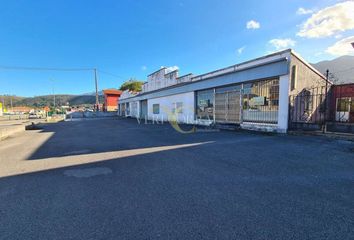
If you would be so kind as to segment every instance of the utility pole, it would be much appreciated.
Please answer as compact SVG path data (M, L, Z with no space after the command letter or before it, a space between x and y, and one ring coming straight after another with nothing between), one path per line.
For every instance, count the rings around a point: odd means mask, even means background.
M99 102L98 87L98 83L97 74L97 70L98 69L94 68L94 75L95 81L96 97L96 111L99 111Z
M13 112L13 108L12 95L10 98L11 111Z
M329 71L327 68L326 73L326 80L325 91L324 108L324 120L323 133L326 133L326 128L327 128L326 124L327 118L327 108L328 88L329 75Z
M54 80L53 79L51 80L53 85L52 86L53 101L53 104L54 110L55 112L56 104L56 99L54 89Z

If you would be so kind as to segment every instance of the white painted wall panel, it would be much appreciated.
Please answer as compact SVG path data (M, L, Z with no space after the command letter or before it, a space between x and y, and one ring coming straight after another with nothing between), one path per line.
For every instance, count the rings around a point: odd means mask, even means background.
M151 99L148 99L148 116L149 120L168 121L173 113L174 103L181 102L183 106L183 112L176 114L178 122L185 123L193 123L195 114L195 101L194 92L188 92L186 93L180 94L163 97ZM160 110L159 114L153 114L153 104L160 104Z
M290 75L284 75L279 77L279 103L278 122L278 131L281 132L287 132L288 126L289 105L289 79Z

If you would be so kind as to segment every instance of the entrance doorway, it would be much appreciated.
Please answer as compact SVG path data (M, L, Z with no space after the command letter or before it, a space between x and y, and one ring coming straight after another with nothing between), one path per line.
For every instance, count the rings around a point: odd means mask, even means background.
M215 93L215 120L216 122L225 123L240 123L241 121L241 94L239 90L234 90L236 91L230 91Z
M144 100L140 101L140 118L145 119L149 118L148 117L148 105L147 100Z

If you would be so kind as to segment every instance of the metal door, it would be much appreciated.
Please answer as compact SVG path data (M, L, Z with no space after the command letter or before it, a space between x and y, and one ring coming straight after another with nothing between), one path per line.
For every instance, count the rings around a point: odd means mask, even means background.
M126 104L124 103L125 104L121 104L121 116L126 116Z
M215 94L215 120L216 122L225 123L240 123L241 119L241 96L240 91L226 91L228 92L216 93Z
M240 123L241 118L240 115L241 117L240 109L241 111L240 102L240 97L241 95L239 91L231 91L233 92L228 92L227 97L228 95L228 108L227 121L229 122L236 123Z
M149 118L148 117L148 107L147 100L144 100L140 101L140 118L145 119Z

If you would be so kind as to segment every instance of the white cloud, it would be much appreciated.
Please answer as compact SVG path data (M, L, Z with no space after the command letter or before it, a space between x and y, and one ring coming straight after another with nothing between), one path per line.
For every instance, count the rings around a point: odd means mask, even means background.
M243 47L237 49L237 52L239 55L243 53L243 52L246 47L247 46L243 46Z
M277 50L285 49L291 47L295 46L296 42L293 40L289 38L285 39L273 39L269 41L269 45L270 44Z
M303 23L300 30L297 35L301 37L312 38L318 38L331 36L337 33L346 31L347 30L354 29L354 1L345 1L323 9L315 13Z
M147 65L146 67L145 65L141 67L142 72L143 71L146 71L147 69Z
M260 23L254 20L249 20L251 21L248 21L246 25L247 29L256 29L260 28Z
M352 37L348 37L337 42L333 45L327 48L326 52L332 55L338 56L345 55L354 55L354 46L352 46L352 43L354 43L354 36L350 36Z
M167 67L167 73L177 70L179 70L179 67L177 66L173 66L171 67Z
M304 15L313 13L313 10L309 9L306 9L301 7L297 10L296 14L299 15Z

